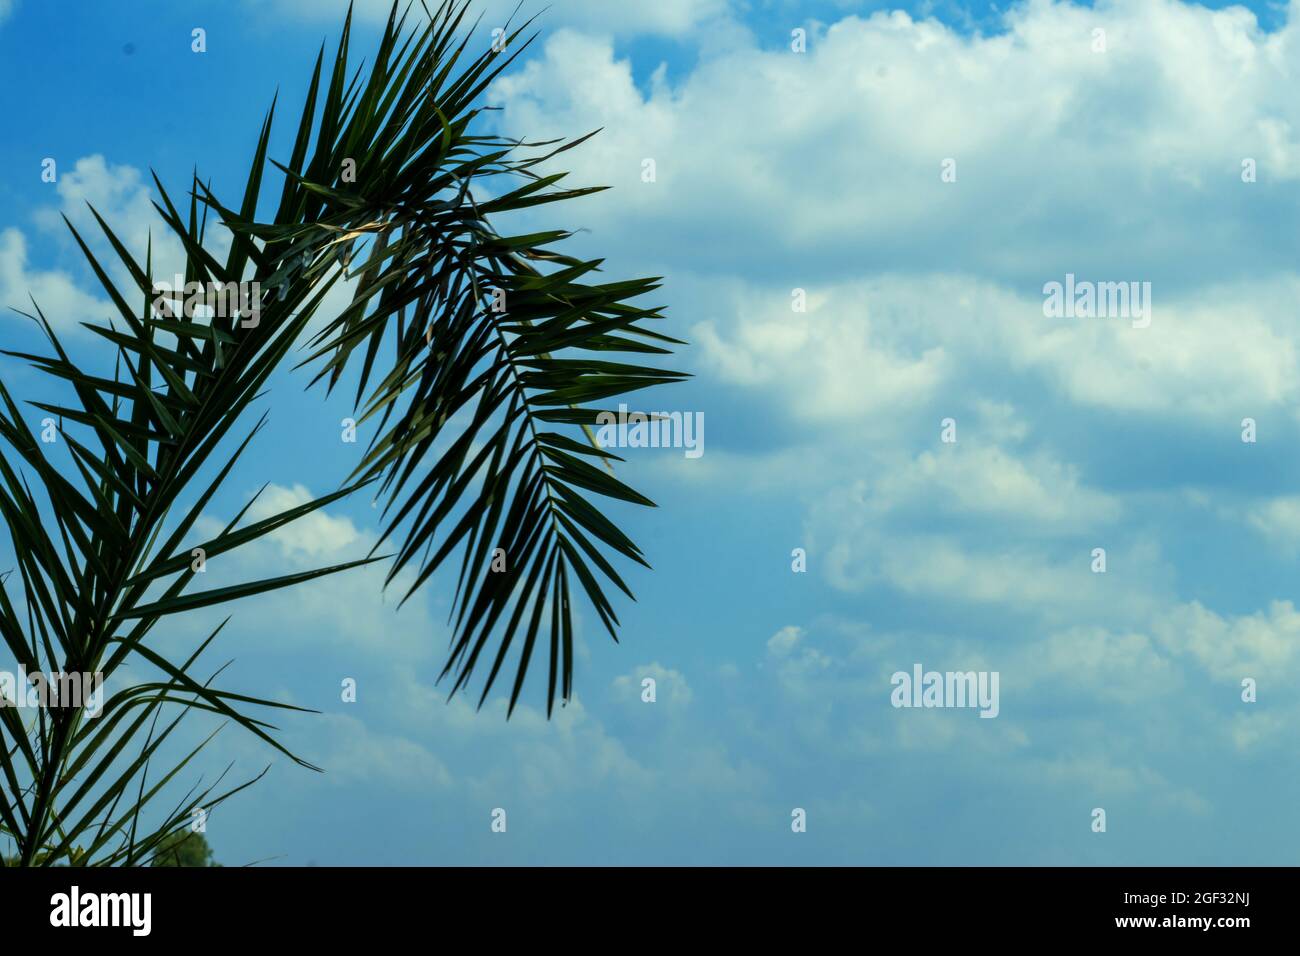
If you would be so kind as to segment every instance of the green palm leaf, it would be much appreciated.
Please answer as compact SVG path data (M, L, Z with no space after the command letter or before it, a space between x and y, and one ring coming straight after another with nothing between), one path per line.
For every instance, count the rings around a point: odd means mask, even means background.
M679 342L651 328L661 313L632 303L658 288L657 279L594 282L600 263L559 252L568 231L505 235L493 226L513 212L590 194L595 189L561 189L562 174L539 175L534 168L580 142L524 144L482 133L481 93L532 39L512 30L504 53L469 54L468 0L446 0L409 32L395 5L370 68L349 73L350 12L331 68L319 56L287 164L268 159L274 104L264 123L239 208L226 205L195 176L184 216L157 178L158 214L186 252L185 282L225 288L256 282L264 292L255 320L227 309L205 319L168 306L154 286L152 248L140 262L98 214L93 215L117 262L105 265L70 221L70 231L117 313L108 325L87 324L114 368L84 369L73 362L37 304L30 315L49 343L44 353L10 352L62 387L61 398L28 404L54 423L56 442L36 441L28 414L0 381L0 513L12 539L17 571L0 577L0 639L27 671L99 672L114 689L93 721L84 706L39 708L28 723L12 708L0 708L0 825L23 865L139 864L164 851L198 802L209 808L246 786L193 788L148 828L140 820L211 737L155 778L149 773L185 716L195 710L220 715L294 759L257 712L286 705L219 688L193 674L219 627L186 660L171 660L149 638L163 620L387 559L389 584L403 574L405 601L456 557L452 647L443 670L455 694L482 671L481 706L515 650L508 712L515 708L539 643L548 655L547 710L573 693L574 584L615 639L618 621L608 588L632 595L614 562L647 563L641 551L602 510L601 498L650 506L652 502L617 479L590 431L603 402L684 376L644 363ZM220 558L365 486L385 503L380 542L369 556L329 567L195 592L190 557L194 526L265 422L240 426L271 377L296 347L329 393L352 374L357 418L373 435L350 477L331 494L241 527L246 508L202 547L208 559ZM333 286L354 282L350 305L307 330ZM258 212L267 162L281 170L284 182L274 214ZM209 211L233 236L223 263L204 244ZM109 275L120 267L130 279L123 289ZM480 183L497 197L480 203ZM620 351L638 361L610 361Z
M461 689L497 641L479 699L484 701L511 646L522 640L509 708L516 705L546 605L557 608L551 646L560 697L572 694L572 606L559 586L575 579L611 636L619 623L605 587L631 593L610 562L617 556L645 565L641 551L603 515L599 496L649 506L650 501L583 457L594 449L589 427L611 399L685 377L654 366L607 361L606 352L663 355L678 341L651 328L661 313L631 303L659 287L655 279L600 283L589 281L602 263L570 257L557 250L568 231L503 236L493 226L494 217L598 191L557 188L564 174L537 175L534 167L578 143L526 145L475 132L482 119L477 96L530 42L523 27L508 33L504 54L487 50L466 61L467 40L454 39L469 4L449 1L439 6L423 29L406 35L395 5L370 71L344 91L351 17L339 45L322 109L316 110L324 60L318 60L290 162L281 166L287 182L275 218L257 220L248 202L236 213L205 189L202 198L238 236L265 284L291 297L289 282L322 282L356 262L353 302L314 335L307 359L331 391L352 368L359 425L371 424L373 437L352 479L376 482L385 502L383 539L397 542L388 581L413 568L407 599L459 550L458 586L452 614L455 635L443 675L454 674L453 693ZM475 201L475 184L520 183L485 203ZM587 429L587 445L556 431L556 426ZM504 552L507 571L492 571L495 550ZM547 692L548 714L557 694L554 680Z

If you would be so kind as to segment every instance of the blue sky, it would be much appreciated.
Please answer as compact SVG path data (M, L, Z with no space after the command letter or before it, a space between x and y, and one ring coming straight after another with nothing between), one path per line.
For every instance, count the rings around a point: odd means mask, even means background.
M614 188L535 222L581 229L575 248L607 257L610 276L663 275L669 330L693 344L675 360L692 381L646 395L643 406L705 413L705 455L629 449L626 478L660 504L658 511L615 510L656 569L632 572L620 647L583 615L576 701L547 723L537 679L509 724L499 700L478 711L434 684L446 643L447 581L440 578L399 612L375 569L238 605L214 659L235 658L226 686L323 710L282 720L285 741L328 772L303 771L228 727L204 765L272 773L213 815L207 834L221 862L366 863L1286 864L1300 835L1297 560L1300 537L1300 334L1295 323L1300 114L1290 81L1300 67L1297 9L1132 0L1089 6L682 0L640 4L556 0L536 47L489 92L501 131L538 138L605 131L564 158L576 181ZM264 110L278 88L284 112L271 154L283 157L321 39L336 39L344 3L321 0L85 4L0 0L0 104L8 131L0 152L0 304L24 307L29 290L85 357L95 355L72 326L108 311L56 213L84 222L84 198L139 244L149 230L150 167L179 195L194 165L220 195L240 190ZM308 392L301 372L273 383L269 426L205 521L223 524L264 481L279 505L332 490L356 453L337 438L347 405ZM300 522L211 574L209 584L361 557L375 539L377 513L359 498ZM999 672L1000 714L891 708L891 673L925 668ZM1044 317L1042 286L1069 273L1093 281L1150 281L1153 321ZM1 361L0 376L20 396L47 387L17 362ZM368 49L387 4L363 2L356 53ZM36 344L23 319L0 316L0 343ZM183 647L212 622L205 617L159 637ZM485 2L483 39L513 4ZM58 159L59 183L40 182L42 158ZM358 680L356 704L338 700L342 677ZM207 30L208 53L189 51L193 27ZM507 833L490 832L494 807L508 810ZM641 702L642 678L657 679L657 702ZM791 549L806 549L807 573L791 572ZM807 810L807 833L790 831L794 807ZM942 419L956 420L957 443L940 442ZM1258 442L1240 441L1245 417L1257 420ZM1107 549L1107 573L1090 569L1095 547ZM793 29L807 30L807 52L789 49ZM1258 681L1258 701L1240 700L1245 677ZM1106 808L1107 832L1091 831L1094 807ZM792 312L791 290L807 291L807 312ZM657 181L641 182L643 159L656 159ZM941 181L943 160L956 160L956 182Z

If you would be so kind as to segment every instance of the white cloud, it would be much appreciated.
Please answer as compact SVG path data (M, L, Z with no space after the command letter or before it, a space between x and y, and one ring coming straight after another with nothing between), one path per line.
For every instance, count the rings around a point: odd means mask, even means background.
M1177 670L1171 660L1148 635L1137 631L1115 632L1092 626L1074 626L1050 635L1041 641L1021 648L1016 661L1007 665L1007 669L1024 678L1024 684L1041 684L1055 697L1063 688L1071 688L1095 699L1132 705L1164 696L1179 684Z
M957 444L941 444L936 420L928 448L911 455L898 453L886 439L848 456L848 466L807 469L820 478L805 524L810 562L820 567L834 586L852 592L883 583L905 594L996 605L1055 616L1099 605L1111 613L1130 612L1150 601L1147 589L1160 587L1160 577L1092 574L1089 541L1101 537L1108 545L1109 561L1122 567L1161 568L1158 552L1138 538L1116 530L1124 512L1122 500L1084 484L1076 468L1041 450L1020 450L983 442L982 416L976 415L959 431ZM1014 412L996 402L981 405L991 435L1020 434L1010 423ZM841 473L855 468L871 477L850 478Z
M807 641L805 628L788 624L775 633L767 640L767 664L772 667L785 693L798 697L808 695L810 686L819 681L836 663L832 657Z
M606 709L596 715L576 696L550 718L528 700L539 685L537 666L511 719L505 720L506 700L498 692L479 709L475 688L448 699L449 686L435 686L448 628L431 613L437 599L426 588L398 614L383 593L385 562L244 600L214 613L180 618L173 627L204 636L228 612L235 617L220 638L223 653L306 654L331 662L338 676L292 692L257 685L256 694L329 711L320 727L316 715L295 716L286 726L286 745L346 784L377 777L393 787L450 789L480 801L499 800L503 792L524 792L541 817L562 811L560 797L606 787L618 792L631 813L654 816L664 792L656 783L665 764L675 767L670 792L679 794L752 784L752 772L734 763L717 739L703 735L683 745L658 716L685 717L693 694L684 673L653 661L611 681ZM197 591L363 557L374 543L376 533L324 508L223 556L212 557ZM270 485L247 515L244 525L314 498L308 487ZM630 713L650 718L639 726L645 737L635 752L607 724ZM658 699L653 709L640 702L640 680L647 676L656 678ZM357 703L340 705L339 680L346 675L357 680ZM195 533L198 539L217 533L227 522L205 515ZM233 745L249 759L261 753L261 745L249 739ZM405 574L391 589L405 594Z
M746 289L729 302L725 332L709 321L694 328L693 337L715 374L723 381L769 393L776 389L783 406L798 420L855 422L925 401L949 372L949 360L940 341L920 347L907 340L915 337L900 333L901 315L876 316L876 304L859 295L834 297L830 291L811 291L807 313L792 312L790 294Z
M406 737L382 732L367 726L361 719L347 714L319 714L310 719L321 722L300 749L300 756L327 771L329 781L347 783L361 782L369 786L397 787L422 794L445 790L453 783L448 768L422 745ZM314 743L316 750L306 749Z
M152 192L140 171L131 166L111 164L100 154L79 158L69 168L59 168L54 190L58 203L39 208L34 217L38 229L81 261L82 255L62 218L70 220L130 304L137 301L133 281L89 209L92 205L139 263L143 264L152 236L154 276L164 280L184 271L185 257L181 243L169 233L151 203ZM0 306L30 310L33 296L53 327L60 332L75 331L82 322L100 322L119 316L87 266L80 279L63 270L43 270L32 267L28 237L12 226L0 233ZM229 245L221 229L212 229L206 244L219 254Z
M1117 0L1098 9L1040 1L1016 6L1006 15L1006 33L976 37L899 12L849 17L811 36L807 54L792 54L783 38L764 49L743 41L708 56L679 80L658 72L648 87L638 88L630 65L607 39L562 30L547 38L544 57L494 85L508 133L516 135L572 135L603 127L596 139L559 159L577 181L613 185L615 190L583 202L583 219L605 251L624 250L686 267L790 272L791 286L811 283L801 272L866 270L970 271L1019 283L1026 291L1068 271L1096 279L1202 280L1206 264L1258 265L1246 236L1264 231L1292 244L1271 222L1278 203L1292 210L1296 200L1274 186L1300 175L1300 105L1284 91L1300 60L1296 23L1266 35L1243 7L1216 11L1166 0ZM1259 182L1243 184L1240 161L1248 156L1258 163ZM658 182L641 183L641 161L656 158ZM1107 29L1108 51L1092 52L1092 29ZM941 162L957 160L957 182L941 182Z
M281 590L244 599L204 618L201 614L183 622L196 633L205 633L228 612L236 615L228 643L241 634L250 647L264 647L267 637L273 636L279 649L291 651L332 646L337 650L350 649L358 655L377 650L405 662L430 660L433 647L442 647L448 633L445 625L435 620L426 601L414 601L397 610L415 573L408 568L386 590L387 562L376 562L325 576ZM325 509L314 511L230 552L208 558L204 575L192 585L191 590L205 590L337 565L367 557L378 537L372 529L358 529L351 519ZM303 485L283 486L271 483L247 512L240 527L285 511L319 497ZM218 536L230 518L204 514L184 548L195 547Z
M967 434L966 444L941 445L885 471L861 493L879 513L923 510L931 515L947 513L988 516L1003 522L1025 523L1032 529L1081 529L1116 520L1121 510L1117 499L1081 484L1076 468L1035 452L1019 458L999 446L976 444L980 436Z
M111 164L100 153L76 159L71 169L60 169L55 189L60 201L57 209L47 208L38 211L37 220L43 227L56 231L66 230L61 215L66 215L88 241L99 239L101 231L88 206L94 207L133 254L143 258L151 230L156 246L163 237L159 235L163 225L152 203L151 189L140 170L128 165Z
M1247 414L1291 406L1300 389L1300 337L1283 316L1300 291L1300 280L1290 275L1216 285L1157 301L1151 326L1145 329L1126 328L1122 320L1092 319L1055 324L1053 320L1015 325L1007 338L1014 362L1048 371L1067 395L1078 404L1160 416L1193 417L1231 429Z
M789 625L780 629L768 639L767 644L768 653L775 657L784 657L789 655L804 634L804 629L794 625Z
M285 556L298 562L342 558L361 541L362 536L349 518L331 516L326 509L317 509L271 532L265 539L280 546ZM290 487L270 484L250 507L246 521L251 523L278 515L313 501L316 496L300 483Z
M1293 552L1300 547L1300 496L1277 496L1276 497L1253 504L1246 515L1246 522L1258 532L1271 540L1282 549Z
M69 274L61 271L32 269L26 237L17 228L7 228L0 232L0 305L9 321L26 321L9 310L16 309L34 315L33 300L53 327L60 332L75 328L79 322L105 320L116 313L108 303L82 290Z
M1290 740L1292 736L1290 731L1294 724L1294 714L1287 714L1250 711L1251 712L1234 714L1229 724L1228 731L1234 747L1241 752L1252 751L1277 742ZM1294 759L1289 756L1283 759Z
M1252 614L1225 618L1194 601L1176 608L1153 623L1154 634L1168 653L1196 661L1213 679L1238 684L1243 678L1251 677L1259 681L1294 678L1297 665L1300 661L1300 614L1290 600L1275 600L1265 609Z
M1195 792L1178 786L1144 763L1121 763L1106 755L1092 754L1084 756L1061 756L1036 762L1034 773L1049 782L1076 793L1080 787L1086 787L1088 793L1100 798L1136 794L1149 794L1159 803L1173 806L1184 812L1199 815L1208 812L1209 804Z
M611 698L625 705L635 707L642 706L643 681L648 678L655 680L656 706L663 706L672 713L679 713L689 706L693 695L684 674L677 670L663 666L656 661L633 668L630 673L615 678L611 686Z
M574 208L602 255L669 277L703 370L785 432L746 452L719 438L689 479L805 500L810 566L846 592L882 585L911 597L989 605L1039 622L1036 673L1093 682L1114 697L1137 692L1124 667L1176 688L1183 663L1212 673L1252 665L1289 666L1290 605L1229 619L1178 601L1174 561L1165 558L1147 496L1097 482L1093 447L1070 430L1103 419L1162 431L1176 423L1233 444L1241 417L1294 419L1300 388L1300 337L1289 317L1300 291L1293 238L1278 228L1296 206L1289 186L1300 174L1300 106L1283 91L1300 65L1300 18L1265 34L1247 9L1126 0L1089 7L1036 1L1011 8L1000 35L971 35L899 12L849 18L812 32L807 55L792 54L783 42L707 51L694 70L637 83L630 60L607 38L565 30L548 38L544 55L493 87L510 134L604 132L561 158L573 181L616 187ZM1122 319L1047 319L1041 286L1070 272L1083 279L1152 281L1152 325L1139 329ZM1254 528L1279 539L1300 537L1300 505L1284 496L1246 514ZM791 625L768 640L776 660L796 660L807 648L805 631ZM938 443L941 416L958 419L959 445ZM1090 549L1105 544L1112 573L1092 574ZM793 288L808 290L808 312L790 310ZM1260 182L1242 182L1242 159L1256 160ZM941 161L957 159L957 182L941 182ZM656 159L657 182L641 182L642 159ZM1093 28L1106 29L1107 52L1093 52Z
M1230 431L1243 417L1277 410L1291 419L1300 387L1300 334L1287 319L1289 306L1300 294L1300 278L1292 276L1225 283L1158 299L1150 328L1134 328L1122 318L1059 319L1043 316L1042 297L1021 295L987 281L956 275L891 275L836 281L810 291L808 313L792 313L788 291L729 282L694 308L709 317L691 331L709 371L723 382L762 393L794 422L854 426L896 440L892 425L944 398L960 424L970 403L982 414L1006 417L1009 400L1004 393L1024 380L1077 406L1138 414L1152 419L1189 418Z

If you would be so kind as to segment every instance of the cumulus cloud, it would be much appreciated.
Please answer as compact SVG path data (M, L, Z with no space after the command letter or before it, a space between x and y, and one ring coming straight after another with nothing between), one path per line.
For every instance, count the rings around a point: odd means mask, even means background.
M70 169L61 169L54 188L59 200L58 207L39 209L36 219L43 228L61 233L67 230L62 220L65 215L88 242L107 245L90 207L94 207L133 254L142 259L152 235L154 246L155 263L174 266L183 263L183 250L179 241L163 232L164 226L153 204L152 188L141 171L129 165L110 163L103 155L95 154L76 160Z
M776 632L768 639L767 644L768 654L778 658L788 656L798 643L800 639L804 634L804 629L794 625L787 625Z
M1288 495L1275 497L1258 503L1247 514L1246 521L1253 529L1283 549L1293 552L1300 546L1300 496Z
M1244 415L1277 412L1294 422L1293 400L1300 392L1300 340L1287 317L1287 304L1300 295L1300 279L1289 275L1210 286L1157 303L1151 327L1137 328L1118 318L1065 319L1044 317L1042 297L1024 296L972 276L887 276L839 281L811 290L808 313L792 313L788 291L765 286L728 287L697 308L710 317L693 328L693 336L707 369L721 381L773 397L775 410L805 424L844 425L875 430L894 441L890 425L915 412L939 407L941 397L955 418L970 404L985 415L991 403L1004 409L1024 391L1046 392L1078 407L1135 415L1150 421L1186 419L1221 429L1236 426Z
M1284 93L1297 56L1293 22L1271 35L1241 6L1217 11L1167 0L1121 0L1094 8L1038 1L1011 8L997 34L975 36L898 11L847 17L811 35L807 54L745 42L711 57L675 82L658 73L643 87L607 39L563 30L548 39L544 56L494 86L508 131L521 136L606 129L584 149L563 156L576 178L618 187L587 204L587 223L605 246L635 245L688 267L743 273L759 265L793 273L907 270L950 271L955 263L1026 291L1068 271L1096 279L1198 282L1211 261L1221 275L1255 268L1260 252L1249 239L1262 233L1281 244L1263 257L1279 267L1294 259L1295 239L1279 227L1296 205L1281 183L1296 177L1298 106ZM657 159L658 182L640 182L642 159ZM1242 162L1249 157L1258 165L1258 183L1242 183ZM941 163L956 160L956 182L941 181ZM1096 28L1106 30L1106 52L1093 52ZM696 236L689 250L669 235Z
M103 321L116 313L109 303L82 289L70 274L63 271L35 268L31 262L28 241L19 229L10 227L0 231L0 304L8 321L20 320L11 310L19 310L35 316L33 301L53 327L61 331L76 328L80 321Z
M870 477L847 478L829 466L818 493L808 506L805 528L810 552L835 587L852 592L884 585L904 595L992 605L1010 611L1055 617L1103 607L1108 614L1130 614L1152 602L1151 589L1163 590L1159 576L1092 574L1090 551L1100 537L1109 545L1109 560L1125 568L1163 566L1155 544L1120 527L1125 511L1123 498L1086 485L1075 466L1044 450L1018 447L1027 433L1012 423L1015 412L1004 404L986 403L958 430L956 443L940 443L938 419L930 430L929 447L910 455L884 440L851 457ZM1009 439L1007 448L995 440L999 437Z
M154 276L170 282L173 276L184 272L185 256L181 242L169 233L153 206L153 193L140 170L128 165L112 163L95 153L59 169L54 188L55 202L38 208L33 219L39 234L81 261L81 255L63 219L70 221L129 302L136 302L135 284L92 214L92 206L142 265L152 240ZM0 306L31 311L32 297L56 331L75 332L82 322L102 322L118 315L87 266L76 274L62 269L42 269L33 264L28 235L11 226L0 232ZM219 229L212 229L204 242L218 256L228 247L228 237Z
M235 616L221 638L223 651L243 656L312 654L317 660L309 675L277 671L276 688L258 687L258 694L327 711L321 725L312 716L290 720L285 739L292 750L331 772L344 786L361 780L406 789L428 787L485 801L502 799L502 793L526 793L541 817L560 812L552 798L600 787L615 788L637 804L639 813L653 815L657 774L666 761L676 768L673 792L679 796L697 789L712 790L745 777L713 736L701 737L684 746L674 740L658 717L683 717L693 696L683 671L653 661L612 680L603 712L596 714L577 696L550 718L524 698L507 723L505 698L491 697L480 712L476 695L468 690L454 697L435 682L448 631L430 612L434 599L425 590L399 614L382 592L386 567L380 563L241 601L204 620L199 614L180 621L180 631L204 636L227 612ZM233 583L339 563L365 555L374 544L374 532L327 508L311 513L227 555L213 557L195 590L209 590ZM248 511L245 525L314 499L310 488L271 484ZM634 751L612 728L630 712L647 717ZM196 529L197 539L215 535L227 522L205 515ZM640 702L642 678L657 680L657 700L653 708ZM340 680L347 675L356 681L356 703L341 703ZM260 752L255 741L235 741L234 751L251 758ZM485 747L496 756L483 760Z
M299 562L303 559L317 560L342 557L355 544L361 541L362 535L349 518L332 516L327 510L317 509L271 532L266 541L278 545L286 558ZM263 491L249 509L247 521L254 522L276 516L313 501L316 497L301 483L288 487L272 484Z
M805 313L792 312L790 296L756 290L743 291L727 307L728 322L721 328L709 320L695 327L693 336L714 373L725 382L770 393L776 390L783 408L799 419L823 422L856 422L924 401L949 374L949 360L941 342L920 346L914 335L899 334L903 318L895 314L877 317L878 302L859 296L835 296L836 290L814 290Z
M815 568L843 591L948 599L1029 614L1060 628L1090 613L1109 628L1176 604L1179 559L1168 554L1151 495L1194 480L1188 461L1218 490L1244 465L1237 430L1243 416L1267 418L1271 435L1295 436L1300 340L1288 317L1300 287L1293 267L1296 239L1279 228L1294 208L1297 106L1280 93L1296 64L1295 22L1268 34L1246 9L1121 0L1094 8L1045 1L1016 6L986 35L898 12L849 17L811 31L807 54L750 40L710 53L689 73L641 76L608 38L567 30L549 37L543 55L493 87L507 132L606 130L562 159L577 180L615 186L583 206L583 224L604 252L671 276L680 293L670 314L689 315L696 362L742 409L756 408L776 432L741 447L738 422L716 427L711 460L680 480L785 492L803 502ZM1152 282L1152 324L1139 329L1123 318L1063 319L1045 316L1043 286L1070 274L1086 280ZM1287 534L1288 504L1283 499L1245 520L1274 537ZM1125 574L1091 574L1089 554L1102 544ZM940 419L957 420L960 443L947 448L937 440ZM1154 459L1170 448L1185 457L1163 469ZM807 291L807 312L790 307L794 289ZM657 180L640 179L645 158L656 160ZM1243 160L1251 160L1259 181L1243 181ZM1109 455L1135 460L1123 476ZM955 160L956 181L940 176L948 159ZM1185 502L1166 495L1159 503L1174 512Z
M345 714L323 714L315 718L321 722L303 741L300 751L305 758L328 771L330 782L352 783L358 782L425 794L446 790L452 782L448 768L423 745L407 737L386 733L369 727L361 719Z
M655 683L656 704L663 706L675 713L684 710L691 702L692 692L684 675L678 670L666 667L655 661L635 667L631 673L618 676L611 684L611 698L625 705L634 707L642 704L643 682L651 678Z
M1262 678L1293 674L1300 659L1300 614L1289 599L1270 602L1267 608L1248 615L1221 616L1195 601L1180 607L1154 624L1157 637L1169 653L1193 660L1215 679L1235 683L1246 677Z

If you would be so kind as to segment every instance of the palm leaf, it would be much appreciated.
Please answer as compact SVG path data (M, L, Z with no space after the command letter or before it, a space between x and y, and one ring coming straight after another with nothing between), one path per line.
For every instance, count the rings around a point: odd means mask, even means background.
M454 639L442 676L454 673L453 695L467 683L494 638L498 646L478 700L487 699L508 648L523 635L508 710L515 708L546 605L558 607L557 638L573 634L573 609L560 586L575 578L607 631L616 637L617 617L605 589L610 585L631 596L611 561L646 562L642 552L603 514L600 497L649 506L651 501L581 456L613 457L596 448L589 427L610 400L685 376L647 364L607 361L607 353L660 356L678 341L651 328L661 312L631 304L659 287L655 279L592 283L601 262L570 257L555 248L570 235L564 230L503 236L492 221L519 210L589 195L597 189L559 189L564 173L537 174L534 168L580 142L524 144L474 131L483 121L477 97L530 42L526 25L508 33L506 51L466 59L467 39L455 40L469 4L450 0L437 7L424 28L406 35L395 4L369 73L344 93L351 17L337 51L323 107L315 109L324 63L318 59L289 164L277 164L286 180L278 212L261 222L246 201L238 213L204 189L202 199L236 235L279 302L293 299L295 282L321 282L359 260L352 303L314 335L305 360L332 391L349 370L356 376L357 424L372 426L372 438L351 480L376 482L385 502L383 539L397 545L388 581L411 569L404 601L459 551L458 586L452 611ZM562 698L572 694L571 639L551 640ZM520 183L485 203L475 201L475 184ZM507 571L492 571L491 555L504 551ZM548 714L557 696L553 681L547 693ZM355 183L341 173L355 163ZM571 438L555 428L576 427Z
M451 649L440 676L452 676L453 695L484 670L480 707L515 650L508 711L513 713L538 646L547 648L547 710L573 694L574 582L613 637L619 622L607 588L632 596L614 563L647 564L643 554L606 513L601 499L651 505L607 468L616 457L597 446L589 427L610 400L684 376L649 364L679 342L653 328L661 313L632 303L659 288L656 279L594 282L601 263L560 252L566 229L515 235L495 228L510 213L591 194L595 188L562 189L563 174L534 171L580 141L521 143L484 132L483 92L532 40L528 23L508 33L506 53L471 53L466 0L444 0L411 30L395 4L370 67L349 71L350 11L331 65L319 55L287 163L269 159L275 103L266 117L238 208L225 204L195 175L184 216L156 176L158 215L186 252L185 281L220 287L256 282L264 292L256 321L222 310L208 319L159 306L151 244L141 262L92 208L94 218L117 262L106 265L70 221L72 235L117 314L106 324L87 324L113 368L84 369L72 360L37 303L29 315L49 344L43 353L13 353L63 389L60 398L28 404L55 423L58 442L37 442L26 413L0 380L0 513L11 536L18 574L0 575L0 639L27 671L94 672L119 683L93 723L84 707L38 708L28 724L11 708L0 708L0 833L11 837L22 865L140 864L167 845L197 800L210 807L241 790L194 787L153 825L141 828L141 817L200 752L210 736L156 777L150 771L188 713L218 714L296 760L257 712L286 705L219 688L193 674L219 627L187 659L172 660L150 638L159 621L386 559L407 600L456 557ZM245 509L202 548L217 559L365 486L385 501L380 542L368 557L311 571L194 592L189 543L194 526L265 421L235 440L251 407L295 347L328 393L353 375L357 418L372 435L353 472L336 492L242 527ZM344 278L354 283L351 303L309 336L306 330L331 289ZM258 211L268 162L284 175L278 206L268 217ZM233 235L224 263L204 245L209 212ZM109 274L121 268L129 281L120 288ZM506 571L492 570L496 553L505 553ZM126 679L141 668L160 677ZM480 184L497 197L480 203Z

